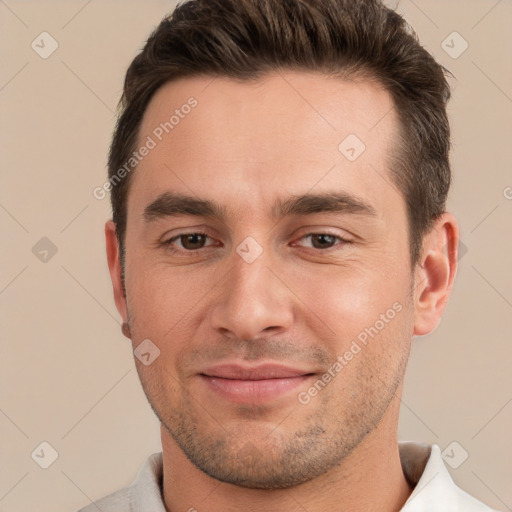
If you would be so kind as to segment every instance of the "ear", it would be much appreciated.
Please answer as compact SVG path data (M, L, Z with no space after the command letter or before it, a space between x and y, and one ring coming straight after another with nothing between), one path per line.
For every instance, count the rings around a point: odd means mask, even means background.
M117 309L122 317L123 323L126 323L128 319L126 298L121 276L121 267L119 257L119 246L116 234L116 225L111 221L107 221L105 225L105 234L107 259L112 283L115 302Z
M415 283L414 302L415 312L414 335L424 335L430 333L438 326L450 295L457 269L459 231L456 219L450 213L444 213L436 221L432 229L424 238L421 258L415 268Z

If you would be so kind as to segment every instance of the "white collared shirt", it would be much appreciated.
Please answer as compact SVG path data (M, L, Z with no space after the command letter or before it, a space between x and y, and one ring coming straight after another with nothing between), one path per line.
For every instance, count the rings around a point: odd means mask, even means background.
M493 512L493 510L455 485L442 459L440 449L438 445L431 446L412 442L399 442L399 448L401 464L406 477L414 486L414 490L400 512ZM162 461L162 452L149 456L132 484L83 508L79 512L114 512L166 512L163 502L161 485L163 472Z
M454 483L446 467L441 455L441 451L438 445L431 446L412 442L400 442L399 447L401 464L405 475L416 486L400 512L493 512L493 510L464 491Z

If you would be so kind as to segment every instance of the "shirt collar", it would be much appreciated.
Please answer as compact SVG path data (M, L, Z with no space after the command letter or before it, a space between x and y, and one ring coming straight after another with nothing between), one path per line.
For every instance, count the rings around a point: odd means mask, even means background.
M475 510L491 510L472 498L455 485L443 461L440 448L435 444L431 446L412 442L399 442L399 449L402 466L405 476L414 487L413 491L400 512L430 512L434 510L442 510L448 512L464 510L468 512Z
M162 488L163 490L163 461L162 452L151 454L148 458L139 472L136 479L132 485L132 496L131 498L134 512L146 512L149 510L153 512L166 512L163 501Z

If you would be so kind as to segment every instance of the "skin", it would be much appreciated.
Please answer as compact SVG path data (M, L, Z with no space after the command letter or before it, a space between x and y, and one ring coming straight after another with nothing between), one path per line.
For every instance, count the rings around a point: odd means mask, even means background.
M347 81L309 72L269 73L259 82L238 82L226 78L196 77L169 83L156 92L144 115L139 138L141 142L192 95L199 103L141 162L134 173L128 198L124 295L114 223L108 221L105 228L108 259L116 304L123 321L128 323L134 350L146 338L159 348L160 356L148 366L134 359L145 393L161 424L164 469L163 494L167 511L301 510L390 511L400 510L412 490L401 469L397 440L398 415L404 374L413 336L427 334L438 325L450 293L456 270L458 229L452 214L443 214L425 237L419 264L411 268L405 200L392 184L386 160L393 150L398 123L389 93L368 80ZM293 392L263 403L237 404L216 395L197 375L203 368L226 361L279 362L315 373L314 378ZM321 212L272 218L273 201L296 195L342 191L371 206L375 213ZM145 208L164 192L175 192L218 202L228 212L224 219L191 215L144 217ZM353 340L397 303L402 308L307 405L299 402L298 393L309 389L350 347ZM356 134L365 144L366 150L352 163L337 148L348 134ZM250 235L264 251L249 264L235 250ZM197 232L207 233L203 244L174 236ZM335 236L319 239L309 235L323 233Z

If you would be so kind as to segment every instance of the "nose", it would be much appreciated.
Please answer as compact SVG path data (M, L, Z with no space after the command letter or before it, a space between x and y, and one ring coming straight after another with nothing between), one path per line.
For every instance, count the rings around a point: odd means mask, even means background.
M279 270L280 266L271 258L268 251L264 251L256 260L250 263L244 260L238 253L234 252L230 262L232 266L218 287L210 313L210 320L211 326L223 335L242 340L250 340L284 332L292 326L294 313L293 306L293 294L283 279Z

